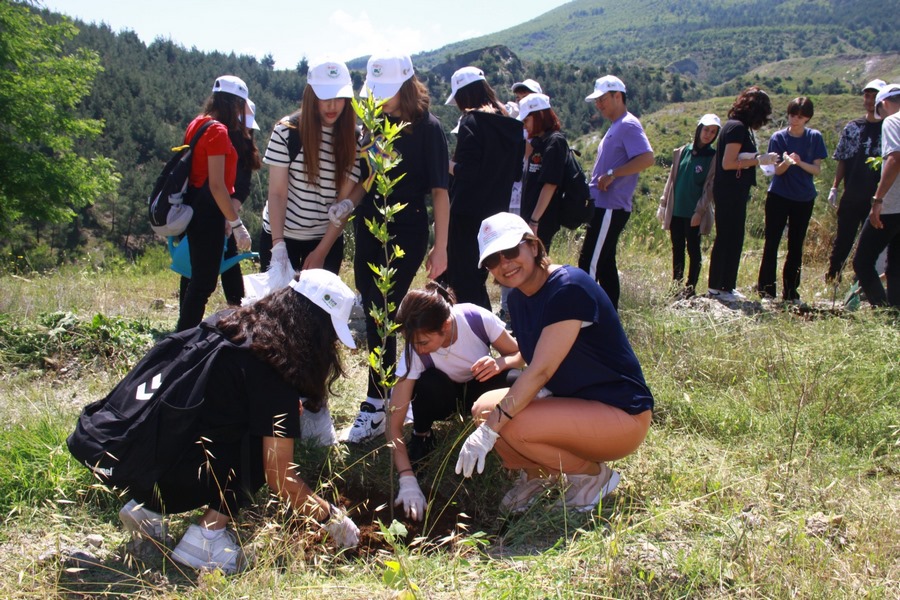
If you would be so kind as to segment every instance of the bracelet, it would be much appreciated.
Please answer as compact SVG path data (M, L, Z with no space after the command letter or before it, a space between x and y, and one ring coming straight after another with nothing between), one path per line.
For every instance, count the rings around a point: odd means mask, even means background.
M536 225L540 223L540 222L539 218L538 220L531 218L529 218L528 222Z
M274 243L278 241L284 241L284 238L282 237L278 237L280 238L272 238L272 242Z
M884 200L881 198L873 197L871 201L871 202L873 205L878 204L882 204Z
M510 414L503 409L502 408L499 403L496 405L496 409L504 416L509 420L512 420L513 418Z
M316 520L319 524L323 526L327 524L335 517L340 515L340 511L337 507L330 503L328 505L328 511L327 515L324 520Z
M407 468L409 469L405 469L398 472L398 476L408 472L409 473L413 473L414 475L414 470L411 468Z
M228 221L228 224L233 228L239 227L243 224L241 219L239 216L236 220L232 221Z

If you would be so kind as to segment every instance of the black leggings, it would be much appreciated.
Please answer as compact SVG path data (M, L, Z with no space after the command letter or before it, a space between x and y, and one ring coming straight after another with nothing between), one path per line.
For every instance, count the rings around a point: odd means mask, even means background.
M464 418L470 414L473 404L483 394L489 391L512 386L508 378L510 371L503 372L481 383L474 379L464 383L454 382L443 372L435 368L430 368L422 372L414 387L412 407L415 433L428 433L435 421L446 419L457 413Z
M737 280L742 254L745 231L746 214L750 193L749 187L738 195L730 197L717 198L715 210L715 220L716 234L711 253L708 280L708 288L722 290L729 292L737 288Z
M240 306L244 293L242 274L240 263L237 263L229 269L221 273L221 282L223 291L227 304L231 306ZM235 238L232 234L227 240L225 251L224 258L227 259L237 256L238 254Z
M479 253L477 237L482 218L463 215L451 214L449 224L448 247L448 269L442 280L451 286L458 302L474 303L491 312L492 308L486 287L487 270L478 266Z
M618 239L630 217L631 213L622 209L611 209L597 208L588 226L579 259L579 267L593 277L600 285L606 293L617 311L620 293L620 286L616 255Z
M765 208L765 243L758 277L757 290L762 296L774 298L776 294L776 280L778 247L787 224L787 252L782 273L783 299L787 301L798 300L801 275L803 247L813 207L813 201L805 202L791 200L770 191L767 196Z
M313 252L320 242L320 239L310 240L297 240L285 237L284 241L289 260L295 271L302 270L303 263L309 254ZM323 268L335 274L339 274L343 257L344 243L343 234L335 240L324 261ZM260 256L260 271L265 272L270 264L273 241L271 234L261 229L259 250Z
M670 234L672 246L673 272L673 280L681 282L684 277L685 265L685 249L686 247L689 260L689 268L686 286L695 289L699 279L701 264L701 242L699 226L690 226L691 218L679 217L672 215L670 226Z
M189 188L185 201L193 208L193 216L186 231L190 246L191 279L181 277L180 311L176 331L182 331L196 326L202 321L208 300L215 290L218 280L225 242L225 219L218 207L208 187L201 188Z
M841 199L837 213L837 227L832 249L829 260L828 277L830 279L837 277L845 267L857 235L868 218L870 210L870 197L859 198L849 196L846 191Z

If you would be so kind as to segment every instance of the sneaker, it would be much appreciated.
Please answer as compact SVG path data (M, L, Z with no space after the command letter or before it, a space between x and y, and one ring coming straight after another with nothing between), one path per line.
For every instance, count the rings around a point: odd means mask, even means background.
M733 293L729 291L714 289L710 288L708 291L708 295L710 298L724 302L733 302L737 299Z
M146 539L151 539L163 545L167 543L167 527L163 515L145 508L132 498L118 513L119 519L126 530L132 533L133 538Z
M742 301L747 299L748 298L736 289L733 290L731 290L730 295L731 295L733 300L738 300Z
M236 536L232 531L226 529L219 537L211 540L204 537L203 529L198 525L191 525L186 532L172 553L172 558L177 562L195 569L220 569L227 574L233 574L243 569L245 564L243 551L237 541Z
M304 410L300 418L301 432L301 440L310 442L316 445L325 447L335 445L338 443L336 430L329 410L326 405L316 413L309 410Z
M518 482L505 494L500 503L500 511L512 514L524 512L537 498L540 494L549 489L558 482L558 477L538 477L531 479L527 479L527 474L523 471L520 475Z
M384 434L386 426L386 415L383 407L378 409L368 402L361 402L360 411L354 423L347 434L347 441L350 443L362 443L380 435Z
M406 443L406 448L410 462L414 471L418 471L421 464L435 448L435 440L429 429L428 435L419 435L415 433L411 434L409 439Z
M602 499L609 495L617 486L620 480L620 474L608 467L605 463L601 463L601 472L596 475L577 474L566 476L567 486L565 496L556 503L556 507L578 512L585 512L592 511Z

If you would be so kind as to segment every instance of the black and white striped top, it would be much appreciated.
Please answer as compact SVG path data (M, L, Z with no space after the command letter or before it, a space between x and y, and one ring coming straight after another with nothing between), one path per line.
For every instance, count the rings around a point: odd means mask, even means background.
M315 240L323 237L330 223L327 214L328 208L338 200L337 195L340 179L335 181L335 160L332 144L332 127L322 127L322 141L319 151L319 182L313 183L308 181L304 166L304 147L291 163L289 159L288 144L289 127L279 121L275 126L264 156L263 162L269 165L289 168L289 179L284 234L285 238L300 240ZM354 161L349 177L353 181L359 181L360 171L358 163ZM269 208L267 203L263 213L263 228L270 233Z

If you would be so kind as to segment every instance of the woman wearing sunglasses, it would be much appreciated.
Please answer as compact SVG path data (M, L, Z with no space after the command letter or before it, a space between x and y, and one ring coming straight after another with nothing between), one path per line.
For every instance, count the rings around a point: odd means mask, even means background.
M578 267L551 265L544 247L521 217L501 212L483 221L478 235L480 262L500 284L514 288L509 297L510 311L521 354L529 366L510 388L484 393L473 406L473 416L482 423L463 445L455 470L468 478L476 468L482 472L486 455L495 445L505 468L521 470L517 483L502 499L500 510L513 513L525 510L544 491L561 485L565 492L556 505L568 510L590 511L617 486L620 476L605 463L628 456L641 445L649 429L654 401L612 303L597 282Z

